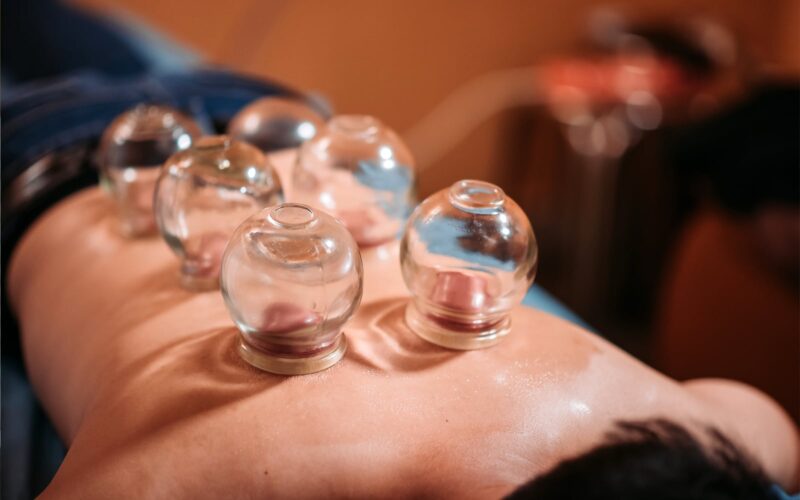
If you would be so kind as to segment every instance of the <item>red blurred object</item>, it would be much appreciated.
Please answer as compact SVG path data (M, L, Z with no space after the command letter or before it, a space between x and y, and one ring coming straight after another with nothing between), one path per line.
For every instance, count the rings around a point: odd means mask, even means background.
M633 92L645 92L657 99L668 99L687 95L694 91L698 83L696 79L689 75L674 61L657 56L635 55L622 55L594 58L583 58L579 57L558 59L552 61L542 67L542 76L547 102L553 105L571 103L576 101L597 104L609 104L627 101Z

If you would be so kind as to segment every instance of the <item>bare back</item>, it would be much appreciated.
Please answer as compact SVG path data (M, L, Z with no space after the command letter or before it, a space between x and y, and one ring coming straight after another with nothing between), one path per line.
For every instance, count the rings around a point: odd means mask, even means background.
M115 233L110 202L95 188L71 196L40 219L17 249L9 276L10 297L20 320L27 366L36 391L70 448L65 461L44 497L235 497L296 496L493 498L500 496L564 459L597 445L616 420L665 416L684 423L715 424L755 455L774 479L790 489L796 481L798 445L793 425L774 403L750 388L723 382L701 382L685 387L659 374L588 331L532 308L520 307L514 311L512 333L495 348L468 352L449 351L425 343L406 328L402 315L408 296L400 276L396 242L364 251L365 293L361 307L344 329L350 346L344 360L326 372L298 377L279 377L257 371L239 359L234 350L236 333L218 292L195 294L179 288L176 261L160 239L126 240Z

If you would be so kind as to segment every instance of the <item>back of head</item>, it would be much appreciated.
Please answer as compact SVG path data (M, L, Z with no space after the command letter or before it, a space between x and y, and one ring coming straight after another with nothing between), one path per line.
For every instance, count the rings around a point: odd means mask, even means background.
M641 422L621 422L609 436L609 441L580 456L563 461L551 470L521 487L507 498L513 500L529 499L544 500L552 499L689 500L745 500L774 499L769 482L757 466L723 434L714 429L706 429L703 444L682 426L666 420L654 420Z

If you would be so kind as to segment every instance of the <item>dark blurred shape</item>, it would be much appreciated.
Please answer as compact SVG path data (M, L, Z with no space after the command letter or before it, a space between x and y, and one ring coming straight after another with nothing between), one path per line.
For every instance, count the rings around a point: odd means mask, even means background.
M767 204L790 204L796 207L800 201L800 82L779 82L764 85L755 90L744 102L719 114L706 122L686 130L679 141L674 163L689 174L707 180L717 200L730 212L740 214L751 214L757 209Z
M1 55L4 83L8 81L18 83L41 78L49 78L77 71L101 69L106 75L118 77L133 76L146 71L147 65L130 45L123 40L108 23L87 13L66 6L55 0L4 0L0 25L2 42Z
M656 361L659 368L675 378L720 377L736 379L758 387L776 399L796 420L800 421L800 239L800 86L796 83L771 83L758 88L744 101L707 122L685 132L676 149L675 162L692 184L703 188L697 201L700 207L688 220L678 241L664 282L657 323Z
M707 53L694 42L673 29L662 26L645 26L641 28L632 30L630 35L642 38L651 49L658 55L666 59L674 61L685 71L690 74L701 77L711 74L716 68L715 63Z
M593 17L590 27L590 38L596 50L609 54L643 54L668 60L681 67L683 71L700 78L710 75L717 70L720 62L707 45L701 42L702 39L709 40L704 34L712 24L708 22L702 24L696 23L690 26L683 24L627 24L623 18L608 12L604 11Z

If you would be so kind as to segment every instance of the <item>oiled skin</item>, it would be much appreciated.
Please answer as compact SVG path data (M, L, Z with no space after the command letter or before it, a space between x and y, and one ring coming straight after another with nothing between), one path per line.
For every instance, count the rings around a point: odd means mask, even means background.
M160 239L125 240L116 233L112 205L97 189L88 189L64 201L40 219L17 249L8 278L10 296L21 323L26 361L35 390L71 449L43 498L149 498L414 497L498 498L563 459L594 447L617 420L668 417L697 429L697 424L717 426L754 455L773 479L789 490L797 485L798 437L792 423L771 400L751 388L726 381L698 381L681 385L654 371L598 337L554 316L521 306L514 311L512 333L495 348L457 353L427 344L406 329L402 314L408 296L400 275L396 242L364 251L365 289L363 304L345 328L350 348L341 363L319 374L285 378L260 372L243 363L234 351L236 333L219 292L189 293L178 286L177 261Z

